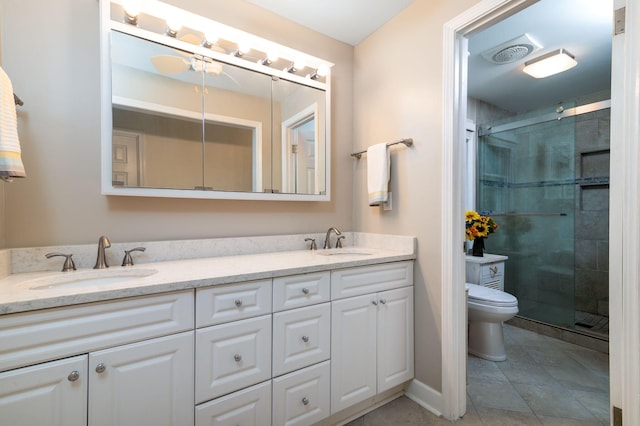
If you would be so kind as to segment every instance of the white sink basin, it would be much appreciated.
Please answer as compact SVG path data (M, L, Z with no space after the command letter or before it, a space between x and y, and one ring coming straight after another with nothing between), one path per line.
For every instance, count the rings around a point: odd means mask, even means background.
M327 249L317 250L317 254L324 256L342 256L346 255L355 256L361 255L364 256L374 254L369 250L361 248L338 248L336 249Z
M82 271L64 272L59 275L37 278L24 282L21 286L34 290L41 290L65 288L79 288L97 286L101 286L113 284L117 284L152 275L158 272L156 269L122 269L117 269L87 270Z

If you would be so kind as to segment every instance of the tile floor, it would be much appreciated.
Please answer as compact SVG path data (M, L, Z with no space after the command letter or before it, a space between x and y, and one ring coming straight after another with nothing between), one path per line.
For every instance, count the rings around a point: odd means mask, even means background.
M539 425L568 426L600 426L609 424L609 378L608 355L505 324L504 328L508 359L503 362L490 362L469 355L468 366L467 413L456 425L491 426ZM452 424L434 415L407 398L401 397L349 423L348 426L434 425L441 426Z

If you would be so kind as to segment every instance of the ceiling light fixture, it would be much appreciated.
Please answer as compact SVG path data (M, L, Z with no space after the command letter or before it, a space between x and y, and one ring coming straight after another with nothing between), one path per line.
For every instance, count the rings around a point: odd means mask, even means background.
M527 74L535 78L544 78L570 69L577 65L577 62L572 54L561 48L526 62L523 71Z

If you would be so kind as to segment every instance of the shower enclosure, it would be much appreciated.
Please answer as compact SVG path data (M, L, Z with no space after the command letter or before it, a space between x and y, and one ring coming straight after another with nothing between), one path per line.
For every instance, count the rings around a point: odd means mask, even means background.
M579 106L566 104L479 126L477 156L477 211L490 212L500 228L485 243L487 252L509 256L505 266L505 290L515 295L519 302L519 316L562 327L603 336L608 335L608 239L609 197L609 100Z

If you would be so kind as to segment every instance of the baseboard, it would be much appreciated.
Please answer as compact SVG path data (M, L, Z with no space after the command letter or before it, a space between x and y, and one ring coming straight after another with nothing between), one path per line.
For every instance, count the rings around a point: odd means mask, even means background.
M405 395L410 399L429 411L438 416L442 416L443 406L443 400L442 393L437 391L416 379L415 379L406 387Z

